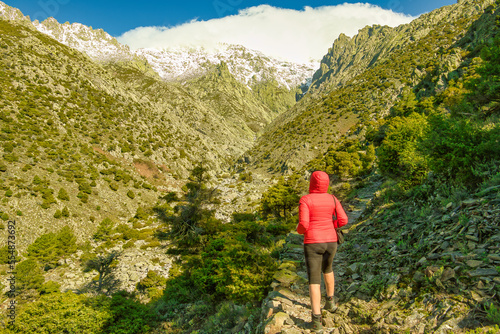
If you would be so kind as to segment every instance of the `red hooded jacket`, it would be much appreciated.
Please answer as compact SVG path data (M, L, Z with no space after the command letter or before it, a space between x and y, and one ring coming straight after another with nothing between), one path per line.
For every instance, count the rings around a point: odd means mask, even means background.
M297 232L304 235L304 244L333 242L337 242L337 235L334 228L342 227L348 223L348 218L339 201L333 196L327 193L329 182L329 176L325 172L319 171L315 171L311 176L309 194L302 197L299 203L299 223L297 227ZM333 222L333 214L338 218Z

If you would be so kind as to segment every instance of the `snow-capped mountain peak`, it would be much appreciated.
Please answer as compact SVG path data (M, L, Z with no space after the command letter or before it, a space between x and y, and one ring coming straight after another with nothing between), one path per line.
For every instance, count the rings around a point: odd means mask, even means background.
M94 29L79 23L68 23L60 24L55 18L49 18L40 23L37 19L32 22L17 9L8 6L0 0L0 17L32 26L39 31L72 48L86 54L95 61L129 60L136 58L145 59L162 79L169 81L181 81L204 74L211 67L222 62L226 63L230 72L241 82L249 86L260 81L275 80L280 85L290 89L302 84L309 85L314 72L319 66L319 61L306 64L298 64L269 57L258 51L249 49L241 45L220 44L215 50L207 50L201 47L197 48L180 47L175 49L162 50L152 49L140 49L133 51L126 45L121 44L113 37L101 29Z
M267 56L258 51L248 49L240 45L221 44L217 50L208 50L201 48L181 48L164 50L150 49L139 49L135 51L136 55L144 57L164 80L183 80L203 74L210 65L218 64L222 61L226 63L231 73L241 82L248 85L265 80L275 80L281 85L290 89L304 83L311 77L317 67L317 63L305 64L298 64L279 60Z

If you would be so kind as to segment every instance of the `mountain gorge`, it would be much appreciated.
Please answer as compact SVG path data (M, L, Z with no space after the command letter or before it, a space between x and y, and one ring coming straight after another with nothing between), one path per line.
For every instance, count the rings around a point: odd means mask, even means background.
M18 303L17 325L6 328L7 318L1 315L0 332L15 333L182 333L308 333L309 312L307 283L300 236L292 232L297 224L297 200L307 191L310 172L320 169L331 175L331 188L349 215L346 238L335 261L339 309L336 314L323 313L328 333L496 333L500 324L498 223L500 178L499 81L500 1L459 0L457 4L440 8L399 27L375 26L362 28L353 38L340 34L319 64L292 64L237 45L224 45L214 52L200 48L171 50L130 49L105 32L76 23L58 23L54 18L33 22L16 9L0 1L0 228L5 241L15 220L16 247L0 246L1 308L6 309L12 299ZM9 259L17 263L16 284L9 282Z

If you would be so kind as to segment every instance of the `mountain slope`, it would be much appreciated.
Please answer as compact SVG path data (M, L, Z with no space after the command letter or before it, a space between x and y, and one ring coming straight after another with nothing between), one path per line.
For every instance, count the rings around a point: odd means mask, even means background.
M351 38L341 34L333 44L321 61L319 70L315 72L310 92L319 91L328 91L340 87L356 76L388 59L393 53L419 42L421 38L426 38L431 31L445 21L450 22L457 21L485 8L485 4L479 4L475 1L461 1L456 5L443 7L422 15L408 24L404 24L394 28L386 26L368 26L360 30L357 35Z
M416 87L421 95L427 95L436 90L443 90L459 68L462 62L467 60L467 54L487 32L487 25L480 34L472 26L475 20L479 19L483 12L493 1L462 1L455 5L442 8L420 18L407 25L399 26L396 31L405 31L404 35L397 35L391 28L383 27L366 28L360 31L361 36L351 39L342 37L336 42L341 46L332 48L331 55L351 45L346 52L354 56L353 65L335 68L337 62L332 62L332 70L327 70L322 76L316 75L315 84L302 100L288 112L281 115L270 125L265 135L261 137L255 147L245 154L254 158L252 168L285 173L302 168L308 161L322 155L330 145L334 144L341 136L362 134L370 124L384 118L404 90ZM381 39L388 49L375 51L368 56L364 53L357 54L356 50L362 49L367 44L366 40L375 39L370 45L378 45ZM396 34L400 40L410 42L397 48L392 45ZM373 62L373 54L385 54L384 56ZM342 54L337 54L338 60L344 61ZM420 37L411 39L417 32ZM324 60L322 67L328 66Z
M190 168L202 161L214 173L225 169L240 155L251 147L255 138L277 114L255 93L235 79L222 64L223 70L214 68L205 76L184 84L166 83L136 59L97 63L85 55L58 42L34 29L18 11L4 9L2 13L17 13L12 20L0 19L0 67L1 103L2 188L8 195L5 199L6 206L3 212L10 219L22 214L21 232L24 236L18 247L22 250L44 231L51 231L68 224L78 231L79 238L85 239L95 231L97 222L109 216L116 220L125 221L134 214L139 206L151 206L161 194L156 191L178 191ZM214 101L206 87L218 88L224 103ZM70 217L54 219L55 214L66 207L70 210ZM70 201L57 199L58 193L63 187L70 195ZM49 224L35 222L54 222Z

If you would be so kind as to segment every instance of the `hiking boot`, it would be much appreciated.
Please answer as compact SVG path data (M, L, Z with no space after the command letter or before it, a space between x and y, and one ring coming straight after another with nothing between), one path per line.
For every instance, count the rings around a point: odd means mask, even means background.
M332 313L339 307L337 305L336 307L334 300L333 301L333 296L329 297L327 295L326 300L326 302L324 308L324 310L326 310Z
M321 314L317 315L313 314L312 315L311 332L313 333L322 334L323 332L322 318Z

